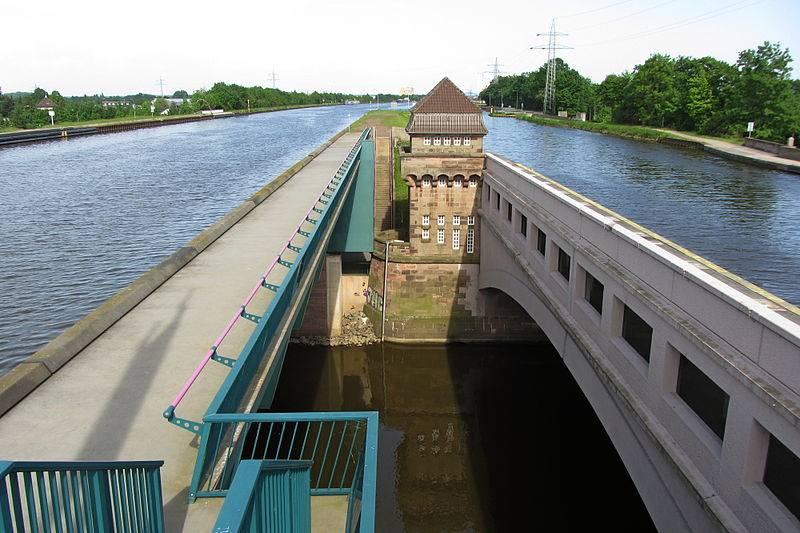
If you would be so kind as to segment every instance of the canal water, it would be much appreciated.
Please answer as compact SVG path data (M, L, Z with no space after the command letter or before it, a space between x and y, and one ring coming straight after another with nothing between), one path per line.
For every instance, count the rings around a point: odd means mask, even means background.
M199 122L0 149L0 374L12 367L181 246L348 124L370 109L369 104L302 109Z
M37 349L172 252L368 109L368 105L293 110L0 149L0 374ZM487 149L527 164L796 304L800 304L800 231L796 225L800 207L800 176L760 169L697 152L573 130L539 126L522 121L487 117Z
M596 531L609 530L654 531L653 524L624 467L594 413L550 343L532 344L417 346L379 344L366 347L313 347L290 345L271 410L278 412L378 410L380 418L377 506L377 532L447 532Z
M539 125L511 118L494 118L484 115L489 134L486 138L485 149L526 165L710 260L732 272L796 305L800 305L800 224L800 175L768 170L718 157L699 150L681 149L655 143L647 143L579 130Z

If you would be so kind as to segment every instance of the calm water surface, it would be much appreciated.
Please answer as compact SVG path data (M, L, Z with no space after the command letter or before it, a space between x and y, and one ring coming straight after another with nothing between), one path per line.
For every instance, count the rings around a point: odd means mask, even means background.
M491 345L487 346L450 345L437 347L423 346L375 345L367 347L331 348L290 345L272 408L275 412L379 410L380 420L377 502L377 532L429 532L618 531L622 522L626 531L654 531L653 525L624 467L594 413L550 344Z
M526 165L712 261L796 305L800 303L800 175L768 170L720 158L701 151L678 149L654 143L645 143L572 129L542 126L511 118L494 118L484 115L489 132L485 149Z
M294 110L193 123L0 149L0 348L0 373L30 354L186 242L370 108L366 105Z
M369 108L366 106L342 106L272 113L1 149L0 156L0 373L27 356L168 255ZM573 130L539 126L516 120L487 117L487 148L532 167L794 303L800 304L800 232L796 223L800 212L800 176L760 169L699 153Z

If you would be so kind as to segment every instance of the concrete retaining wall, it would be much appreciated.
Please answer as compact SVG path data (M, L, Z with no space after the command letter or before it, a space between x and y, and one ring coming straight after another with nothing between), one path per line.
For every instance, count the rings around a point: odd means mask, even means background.
M489 205L481 210L484 236L479 287L496 287L513 296L542 327L567 364L606 428L659 529L666 531L724 529L732 530L795 531L799 524L761 482L770 434L800 457L800 310L788 303L539 174L489 154L484 187L513 205L513 221ZM682 354L730 396L724 435L721 440L676 393L679 361ZM653 328L649 363L622 338L622 311L626 305ZM598 313L585 299L585 283L587 272L604 285L602 313ZM570 258L568 280L557 271L559 248ZM536 237L539 228L547 234L545 254L538 252ZM518 230L522 214L530 224L526 237Z
M744 142L744 146L771 153L784 158L800 161L800 149L769 141L751 138L745 138Z
M188 243L115 294L100 306L0 378L0 416L7 411L48 378L155 290L238 222L341 136L348 132L345 128L267 184L216 222L201 232Z

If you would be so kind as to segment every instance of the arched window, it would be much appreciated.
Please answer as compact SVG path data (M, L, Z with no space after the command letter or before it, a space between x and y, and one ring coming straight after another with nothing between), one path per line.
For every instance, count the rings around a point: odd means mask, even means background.
M456 175L455 177L454 175L454 187L463 187L463 182L464 176L460 175Z
M434 137L433 140L433 145L436 146L440 146L441 144L441 138L439 137Z
M424 175L422 178L422 187L425 188L431 188L432 176L428 175Z
M443 140L443 145L446 146L450 146L451 144L451 138L449 137L444 137Z
M470 146L471 144L471 138L469 137L465 137L464 136L463 141L464 146Z
M469 179L469 187L473 187L471 188L477 187L479 176L477 175L471 175Z
M438 187L447 187L448 176L444 175L439 175L438 178Z

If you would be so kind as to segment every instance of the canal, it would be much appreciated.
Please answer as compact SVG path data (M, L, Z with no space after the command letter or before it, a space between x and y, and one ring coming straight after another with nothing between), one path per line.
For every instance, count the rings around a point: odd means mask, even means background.
M0 149L0 347L0 375L18 363L180 247L293 164L371 108L368 104L302 109L199 122Z
M368 105L294 110L0 149L0 374L12 367L165 257L368 109ZM705 153L620 139L576 130L539 126L518 120L485 117L489 128L486 148L530 166L796 304L800 303L796 274L800 269L800 232L795 221L800 209L800 177L723 160Z
M378 410L380 418L377 506L377 532L584 531L625 529L640 532L655 530L633 484L596 416L550 343L547 344L414 346L379 344L366 347L312 347L290 344L272 408L275 412Z
M755 284L796 305L800 304L800 285L797 281L800 270L800 175L768 170L715 156L703 151L677 148L655 143L647 143L573 129L539 125L510 118L494 118L483 114L489 133L486 139L485 149L526 165L710 260Z

